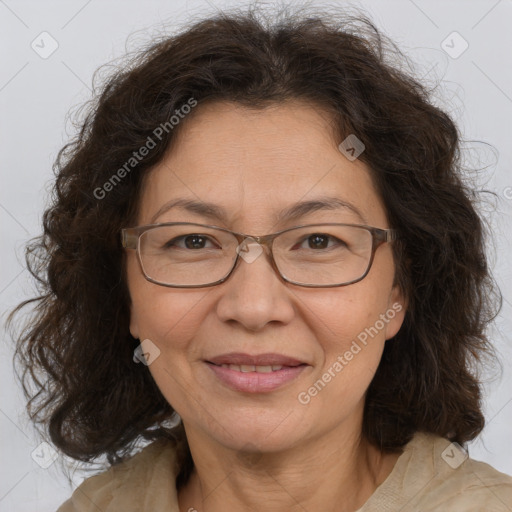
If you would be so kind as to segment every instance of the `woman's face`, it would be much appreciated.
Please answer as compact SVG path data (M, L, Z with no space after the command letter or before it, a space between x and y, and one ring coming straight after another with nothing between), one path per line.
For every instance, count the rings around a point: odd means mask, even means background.
M181 289L164 287L149 282L143 276L134 251L128 251L128 283L132 301L130 331L135 338L154 342L161 354L148 366L163 395L183 419L189 438L196 436L236 450L251 444L263 452L287 449L338 429L360 429L365 393L379 364L385 341L398 333L405 311L399 290L393 287L394 265L390 243L378 247L371 270L362 281L348 286L329 288L305 288L286 283L273 271L264 252L252 262L243 260L226 282L209 288ZM334 140L325 114L301 102L291 102L255 112L227 102L199 106L193 117L185 120L177 143L165 159L151 171L143 191L138 225L168 222L193 222L217 225L252 235L263 235L297 225L333 222L366 224L381 228L389 228L383 204L374 188L367 168L358 160L350 161L337 149L340 141ZM286 357L302 363L299 369L285 368L277 372L289 372L280 385L264 386L272 377L212 366L211 361L239 361L229 355ZM353 207L323 208L278 223L278 213L296 204L326 197L339 198ZM223 221L177 206L153 218L163 205L178 198L213 203L226 213ZM221 376L229 371L233 382L241 383L241 387L227 383ZM262 359L263 367L273 362Z

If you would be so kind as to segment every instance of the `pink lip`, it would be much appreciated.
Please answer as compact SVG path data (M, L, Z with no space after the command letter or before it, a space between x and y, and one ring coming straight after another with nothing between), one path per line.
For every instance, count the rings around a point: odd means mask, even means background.
M246 365L265 366L278 365L291 367L295 367L304 364L304 362L281 354L269 353L251 356L243 353L229 353L210 358L206 361L212 363L215 365L229 364L240 365Z
M308 365L291 366L289 367L285 366L281 369L269 373L249 372L242 372L221 366L217 366L211 363L207 363L208 367L212 369L213 373L225 384L236 391L250 393L260 393L272 391L297 377Z
M256 393L269 392L296 378L308 365L300 360L280 354L270 353L255 355L234 352L216 356L205 361L219 380L236 391L250 393ZM282 369L266 373L255 372L243 372L220 366L223 365L271 366L276 365L283 366Z

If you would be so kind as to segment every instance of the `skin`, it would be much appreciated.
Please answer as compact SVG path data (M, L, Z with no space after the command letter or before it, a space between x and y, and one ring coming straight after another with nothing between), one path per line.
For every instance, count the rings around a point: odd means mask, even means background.
M359 283L333 288L303 288L283 282L273 270L264 254L251 263L242 261L228 281L210 288L178 289L155 285L144 278L133 250L128 252L127 278L132 301L130 331L139 340L151 339L162 352L149 368L163 394L183 420L196 469L179 495L180 509L213 512L231 510L301 511L305 510L352 511L362 506L389 474L400 454L381 453L361 436L364 396L379 364L385 342L399 331L406 310L400 290L393 286L394 264L390 243L378 247L370 273ZM163 161L148 176L142 194L137 225L148 224L164 203L178 197L214 202L227 210L226 224L176 207L160 216L155 222L187 221L218 225L253 235L262 235L296 225L327 222L363 223L356 214L346 209L317 211L284 224L276 223L276 212L294 203L327 195L343 199L359 209L370 226L389 228L385 210L365 165L358 160L351 162L339 151L326 114L310 104L294 101L255 111L223 101L198 107L183 123L179 138ZM232 390L220 382L203 360L230 352L257 354L272 352L291 356L310 364L297 379L269 393L248 394ZM404 307L306 406L298 401L298 394L313 385L350 346L353 340L397 302Z

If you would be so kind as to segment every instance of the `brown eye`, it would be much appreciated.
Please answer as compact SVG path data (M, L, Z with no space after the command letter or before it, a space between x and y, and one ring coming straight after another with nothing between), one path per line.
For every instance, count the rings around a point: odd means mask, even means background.
M212 241L209 237L199 234L191 234L178 237L168 241L164 246L164 249L175 247L179 248L184 249L184 248L193 250L209 248L213 247L214 245ZM206 246L209 241L212 245L210 247Z
M303 238L302 242L298 242L298 249L310 249L314 250L331 249L336 247L341 248L346 247L346 243L336 237L328 234L322 233L314 233Z
M185 237L185 246L190 249L197 249L204 248L204 245L207 240L206 238L200 235L192 235Z
M318 248L322 249L327 248L327 247L329 243L329 238L331 237L321 234L314 234L310 236L307 238L308 242L309 248Z

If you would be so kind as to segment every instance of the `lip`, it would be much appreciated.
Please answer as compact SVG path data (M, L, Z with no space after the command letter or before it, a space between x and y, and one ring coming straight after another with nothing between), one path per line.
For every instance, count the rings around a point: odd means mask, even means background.
M210 362L205 362L207 366L211 369L214 375L224 384L236 391L247 393L268 393L284 385L297 378L309 365L301 364L297 366L283 366L282 369L273 371L269 373L262 373L254 371L248 372L243 372L216 365Z
M241 353L236 353L234 352L221 355L208 359L206 362L212 363L219 366L223 364L246 365L263 366L274 365L278 365L290 367L295 367L306 363L305 362L285 355L273 353L268 353L256 355L252 355Z

